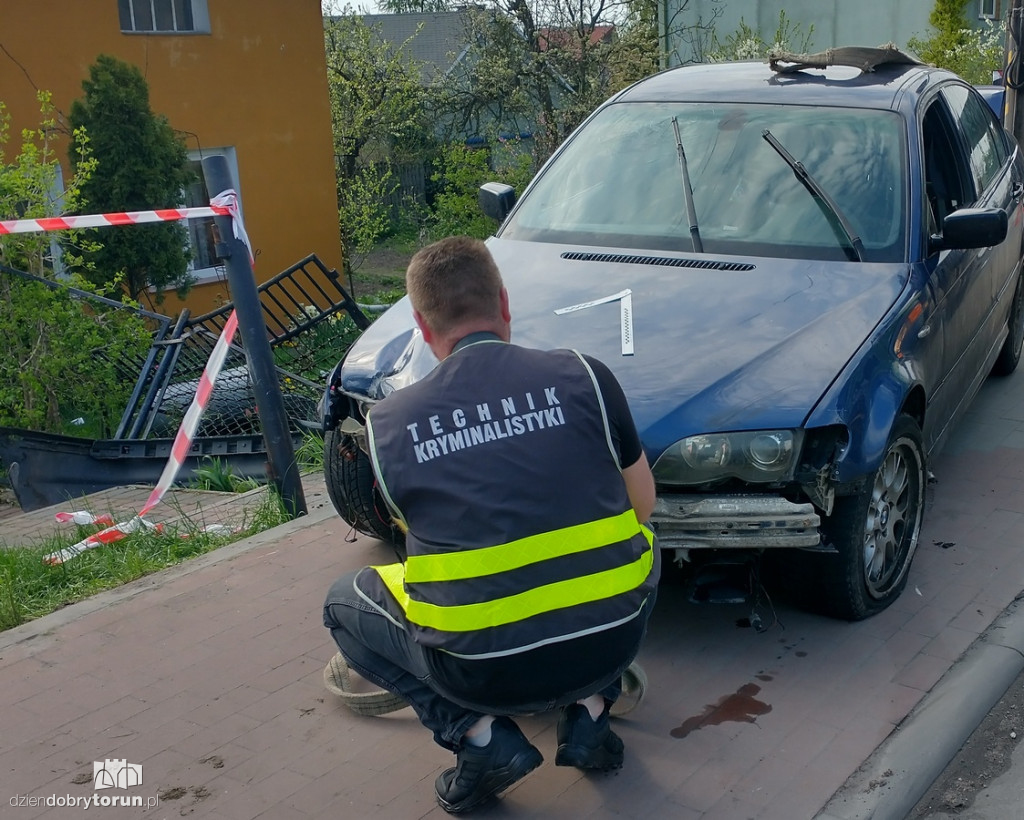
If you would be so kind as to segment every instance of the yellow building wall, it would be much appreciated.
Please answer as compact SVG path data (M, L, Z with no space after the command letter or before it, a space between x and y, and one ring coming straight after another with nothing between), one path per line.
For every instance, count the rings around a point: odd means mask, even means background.
M0 96L12 118L8 154L20 146L20 129L38 127L37 89L52 91L54 105L66 118L73 100L83 95L81 84L98 54L106 53L138 66L148 81L152 111L166 116L174 129L185 134L188 149L235 147L245 226L256 252L255 276L261 283L313 252L330 268L342 269L333 151L320 0L208 0L210 34L121 33L117 0L4 0L0 5ZM187 306L194 316L231 301L227 281L196 285L184 302L171 290L157 310L174 316ZM61 144L57 152L67 175L67 144Z

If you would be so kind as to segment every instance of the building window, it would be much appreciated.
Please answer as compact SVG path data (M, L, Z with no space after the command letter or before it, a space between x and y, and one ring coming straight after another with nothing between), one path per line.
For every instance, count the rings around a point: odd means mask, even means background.
M223 268L215 255L214 248L213 217L203 217L186 219L189 246L191 253L190 271L199 283L223 278ZM184 202L186 207L200 207L209 205L211 196L205 184L201 162L202 156L221 155L226 157L233 187L241 199L238 181L238 171L236 153L234 147L225 147L195 151L189 151L190 166L195 173L194 182L184 191Z
M121 32L162 33L209 33L209 19L207 0L118 0L118 8Z
M979 18L986 19L996 19L999 15L999 0L979 0Z

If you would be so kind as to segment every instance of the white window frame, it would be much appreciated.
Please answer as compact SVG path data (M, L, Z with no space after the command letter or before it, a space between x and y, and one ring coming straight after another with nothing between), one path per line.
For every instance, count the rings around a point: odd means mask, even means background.
M979 0L978 7L978 15L979 19L995 20L998 16L998 0Z
M185 0L191 11L193 23L189 27L184 20L178 21L175 0L118 0L118 9L122 33L163 34L210 34L210 21L207 0ZM156 29L157 7L171 11L172 27L168 29ZM139 19L140 11L144 8L148 10L150 23L149 28L143 27L145 22ZM124 18L127 11L127 20Z
M225 268L221 265L217 265L199 268L195 267L193 247L195 231L200 230L203 223L208 224L212 217L198 220L190 219L186 221L190 259L189 266L189 271L195 279L197 284L225 280ZM232 186L238 196L240 217L242 215L241 194L236 149L232 146L228 146L188 151L189 161L200 162L205 157L222 156L226 158ZM211 197L221 192L210 192ZM208 202L202 204L207 206Z
M63 263L63 250L57 233L50 233L50 250L53 274L55 279L63 281L69 278ZM54 208L53 212L56 216L61 213L60 205L63 201L65 192L63 169L60 163L55 163L55 173L50 198Z

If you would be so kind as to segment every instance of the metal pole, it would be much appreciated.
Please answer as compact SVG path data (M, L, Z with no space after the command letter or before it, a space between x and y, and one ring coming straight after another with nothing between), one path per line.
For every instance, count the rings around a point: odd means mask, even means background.
M214 218L217 232L216 255L225 263L230 292L238 320L238 324L268 455L268 476L278 490L287 511L294 517L306 514L307 510L286 413L247 246L234 236L231 216L218 216ZM226 158L222 156L203 157L202 167L207 189L213 197L233 188Z
M1024 0L1013 0L1007 16L1006 39L1006 57L1003 74L1004 98L1004 112L1003 123L1005 128L1010 131L1019 143L1024 135L1024 106L1018 106L1019 84L1022 78L1018 76L1020 72L1021 58L1020 54L1022 26L1022 15L1024 15Z

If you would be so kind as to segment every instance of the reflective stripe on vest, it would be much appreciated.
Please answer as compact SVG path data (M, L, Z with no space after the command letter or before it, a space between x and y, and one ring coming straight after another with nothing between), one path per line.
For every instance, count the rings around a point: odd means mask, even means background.
M630 592L641 586L647 578L653 565L653 533L645 527L639 526L647 542L647 548L639 558L629 564L600 572L549 584L507 597L473 604L446 606L412 600L405 587L406 565L400 564L373 567L412 623L423 627L450 632L467 632L515 623L543 613L600 600ZM565 536L566 529L521 540L527 542ZM625 538L638 533L635 515L630 509L633 524ZM454 553L452 562L469 557L473 553ZM429 562L450 556L431 555L422 557ZM592 543L580 548L589 550L605 544ZM620 520L621 515L595 523L599 524ZM507 544L486 549L503 549L512 545ZM580 550L571 547L564 554Z
M630 509L619 515L527 537L499 545L457 552L410 555L407 559L404 579L406 583L415 583L462 580L501 573L541 561L581 552L622 541L627 541L639 531L635 512Z

